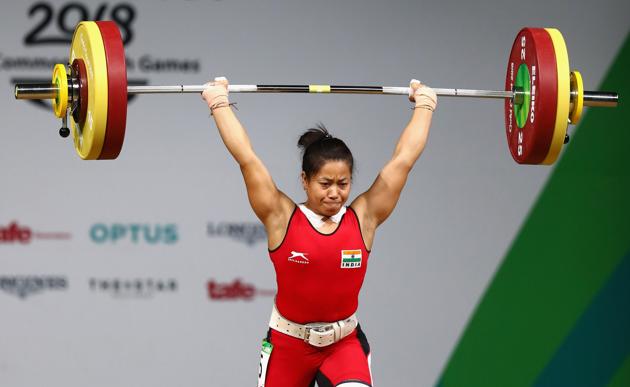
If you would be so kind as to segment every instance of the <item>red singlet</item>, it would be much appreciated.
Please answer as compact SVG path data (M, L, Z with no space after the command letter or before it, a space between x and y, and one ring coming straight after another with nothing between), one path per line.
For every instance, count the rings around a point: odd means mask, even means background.
M367 268L369 253L363 240L357 215L352 208L348 207L336 230L330 234L322 234L314 228L297 205L290 219L285 237L279 247L269 253L275 268L277 281L277 289L276 304L279 312L287 319L302 324L317 322L331 322L344 319L356 312L358 305L358 298Z
M353 209L348 207L334 232L330 234L322 234L313 227L304 213L296 206L289 222L284 240L277 249L269 252L276 271L278 291L276 298L276 305L281 315L290 320L302 324L317 322L332 322L345 319L357 311L358 297L366 272L369 253L363 241L357 216ZM267 387L307 387L316 384L322 387L336 386L342 384L372 386L369 345L363 331L358 327L350 335L335 343L322 348L314 347L300 339L270 329L266 339L274 346L267 365L263 366L262 359L258 384ZM262 369L266 366L266 377L261 381Z

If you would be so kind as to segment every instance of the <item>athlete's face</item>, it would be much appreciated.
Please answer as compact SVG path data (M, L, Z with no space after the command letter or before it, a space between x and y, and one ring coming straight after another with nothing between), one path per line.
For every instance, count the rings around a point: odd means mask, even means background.
M308 179L303 171L302 174L302 181L307 197L306 206L318 214L326 216L331 216L335 214L339 211L346 201L350 192L351 184L351 172L349 166L345 161L336 160L334 161L328 161L321 167L319 171Z

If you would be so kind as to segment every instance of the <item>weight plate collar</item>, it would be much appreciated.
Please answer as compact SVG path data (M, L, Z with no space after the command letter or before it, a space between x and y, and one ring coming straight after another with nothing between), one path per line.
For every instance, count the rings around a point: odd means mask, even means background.
M572 104L571 112L569 117L571 124L576 125L581 118L583 110L584 94L583 80L579 71L575 70L571 72L570 77L571 93L575 92L575 96L572 100L573 106Z
M64 117L67 113L68 99L68 81L66 69L63 64L56 64L54 67L52 77L52 84L56 86L57 90L57 95L52 101L53 110L56 117L60 118Z

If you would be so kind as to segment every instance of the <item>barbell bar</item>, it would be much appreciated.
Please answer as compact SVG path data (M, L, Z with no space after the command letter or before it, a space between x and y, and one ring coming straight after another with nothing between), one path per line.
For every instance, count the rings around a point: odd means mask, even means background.
M363 94L408 95L409 87L367 86L308 85L228 85L228 92L233 93L314 93ZM522 103L524 92L519 87L512 91L504 90L490 90L447 88L432 88L438 96L498 99L513 99L514 103L518 104ZM14 88L15 99L33 100L55 99L59 90L55 85L44 83L39 84L32 83L28 84L16 84ZM132 95L139 94L167 94L200 93L206 89L205 85L148 85L146 86L127 86L127 93ZM583 91L584 106L595 107L616 107L618 103L618 93L598 91ZM330 91L314 91L322 88ZM571 98L575 98L577 93L573 92ZM78 90L78 84L73 87Z
M579 122L584 106L599 107L613 107L618 105L618 93L608 91L584 91L581 73L569 70L568 56L563 37L558 30L550 28L523 28L516 37L510 54L505 90L485 90L450 88L433 88L438 96L501 99L505 100L506 133L511 154L519 164L552 164L557 158L562 145L568 141L567 126ZM55 65L52 84L16 84L14 90L15 99L52 99L55 115L63 120L61 135L65 137L71 132L64 126L69 112L76 151L82 159L115 159L121 151L125 130L127 94L162 94L201 93L206 85L165 85L127 86L124 50L120 33L115 24L109 21L89 22L78 23L73 36L69 65ZM409 95L409 87L313 85L228 85L230 93L311 93Z
M228 85L229 93L314 93L361 94L408 95L409 87L367 86L306 85ZM521 104L525 93L519 87L512 91L504 90L490 90L447 88L432 88L438 96L501 99L514 99L514 103ZM146 86L127 86L127 93L132 95L139 94L167 94L200 93L206 89L205 85L148 85ZM15 99L55 99L59 90L55 85L43 83L37 84L16 84L14 88ZM598 91L583 91L584 106L595 107L616 107L618 103L618 93ZM314 91L322 88L331 90L329 91ZM571 98L575 98L577 93L573 92ZM77 85L73 86L78 89Z
M228 90L232 93L324 93L357 94L409 95L409 87L367 86L310 85L229 85ZM432 88L438 96L488 98L496 98L500 99L507 98L522 97L522 92L515 91L460 89ZM199 93L205 90L205 85L149 85L147 86L127 86L127 94L164 94ZM59 88L52 84L17 84L14 89L15 99L56 99ZM594 98L599 100L601 96L595 95Z

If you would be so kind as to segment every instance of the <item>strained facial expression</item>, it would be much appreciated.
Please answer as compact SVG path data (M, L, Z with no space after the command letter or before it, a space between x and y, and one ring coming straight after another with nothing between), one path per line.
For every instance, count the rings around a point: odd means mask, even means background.
M332 160L324 163L317 173L313 174L308 180L302 171L302 183L307 195L307 207L319 214L326 216L331 216L337 213L346 202L350 193L351 183L351 172L347 162L339 160Z

